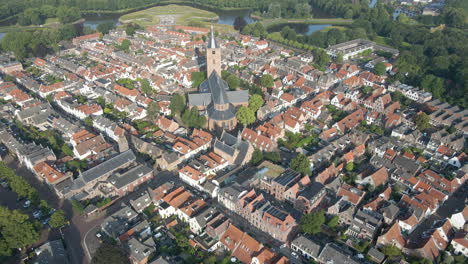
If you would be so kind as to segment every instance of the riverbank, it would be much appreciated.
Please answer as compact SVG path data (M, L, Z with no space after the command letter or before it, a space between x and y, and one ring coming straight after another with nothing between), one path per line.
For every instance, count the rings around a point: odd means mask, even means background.
M46 29L55 28L59 28L62 24L55 18L51 18L47 19L46 23L42 25L34 25L24 26L18 25L0 26L0 32L2 33L6 33L14 31L29 31ZM84 23L85 19L81 19L71 23L70 24Z
M353 23L353 19L331 18L322 18L294 19L263 19L260 17L252 17L255 19L259 20L264 26L267 30L271 27L276 27L280 25L295 24L315 24L319 25L324 24L329 24L335 26L345 26L349 25Z

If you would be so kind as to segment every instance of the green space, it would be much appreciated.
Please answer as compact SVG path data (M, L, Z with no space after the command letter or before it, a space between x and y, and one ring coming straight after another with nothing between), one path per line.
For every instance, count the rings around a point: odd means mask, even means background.
M124 15L119 18L119 21L123 23L135 23L144 26L151 26L159 23L166 17L173 17L175 24L191 26L208 27L212 21L216 21L218 17L216 13L188 6L176 5L158 6ZM233 28L226 25L221 25L215 24L214 27L218 30L225 31Z

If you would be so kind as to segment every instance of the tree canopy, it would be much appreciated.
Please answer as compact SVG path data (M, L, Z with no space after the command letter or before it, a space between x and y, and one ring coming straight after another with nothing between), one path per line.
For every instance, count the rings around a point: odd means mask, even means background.
M49 224L52 228L59 228L64 226L67 225L68 222L65 216L65 215L64 211L60 210L56 210L51 216Z
M265 74L260 77L259 82L260 85L266 88L272 88L274 84L274 80L272 76L268 74Z
M417 114L415 117L415 122L416 126L420 131L424 131L429 128L431 127L430 122L430 117L425 113L424 112Z
M106 243L103 243L97 250L93 257L91 261L91 264L129 264L131 263L125 251L122 249L116 246L111 245Z
M29 216L22 213L16 210L12 211L5 207L0 206L0 256L11 256L14 250L19 248L23 248L27 246L37 242L39 238L39 234L32 222L29 220Z
M185 108L185 97L182 95L178 94L174 94L171 98L169 109L170 107L172 114L181 113L182 113Z
M310 175L311 173L310 162L307 156L301 153L302 154L299 154L291 160L290 167L292 169L303 174L304 175Z
M254 113L257 112L260 107L263 106L264 102L264 101L261 95L255 94L249 98L249 107Z
M243 106L239 108L236 114L236 116L239 122L245 126L250 125L248 124L254 123L256 119L255 114L250 108Z
M184 111L182 118L183 123L188 127L193 128L200 128L204 127L206 123L206 119L205 116L200 115L199 110L195 107L192 108L192 109Z
M325 222L325 215L323 210L319 210L319 211L308 214L302 216L300 222L300 227L301 231L307 234L316 234L321 232L322 230L322 226Z

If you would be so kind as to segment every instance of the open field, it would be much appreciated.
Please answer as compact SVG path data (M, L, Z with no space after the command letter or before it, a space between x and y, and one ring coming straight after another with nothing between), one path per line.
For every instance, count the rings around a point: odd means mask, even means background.
M341 31L346 30L346 27L340 26L330 26L320 31L321 32L327 32L331 30L332 29L337 29Z
M233 30L232 26L225 25L221 25L214 23L218 18L216 13L187 6L175 5L168 5L166 6L158 6L124 15L119 18L120 23L136 23L142 26L149 26L164 22L171 21L175 24L180 25L186 25L206 27L209 27L212 23L216 30L223 32L228 32Z

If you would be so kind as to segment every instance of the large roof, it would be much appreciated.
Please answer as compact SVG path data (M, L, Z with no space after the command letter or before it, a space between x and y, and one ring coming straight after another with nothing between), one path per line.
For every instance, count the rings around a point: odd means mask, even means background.
M203 92L207 92L211 93L211 101L215 104L224 104L229 103L229 100L227 96L227 92L229 89L228 85L226 81L222 80L216 71L213 71L207 80L204 81L200 86L200 90Z

